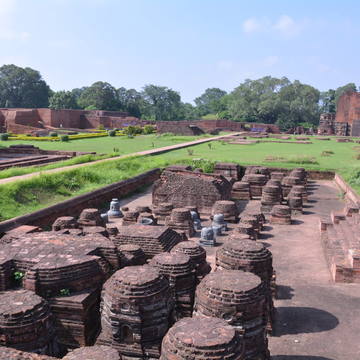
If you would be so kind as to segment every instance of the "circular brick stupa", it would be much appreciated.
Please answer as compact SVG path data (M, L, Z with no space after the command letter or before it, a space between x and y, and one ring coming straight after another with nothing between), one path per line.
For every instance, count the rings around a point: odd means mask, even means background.
M198 286L196 292L196 298L194 312L194 316L207 317L217 317L226 320L237 331L244 337L245 343L245 355L244 359L268 360L270 357L267 345L266 328L268 317L268 309L267 300L268 290L266 284L257 276L249 272L245 272L237 270L222 270L208 274Z
M263 281L270 282L273 276L272 257L271 253L262 243L249 240L239 240L231 239L216 251L216 265L218 270L240 270L252 272L260 277Z
M276 288L275 281L275 274L272 265L272 254L262 243L243 239L231 239L216 251L216 270L238 270L247 271L255 274L260 277L267 287L268 291L267 295L269 320L268 329L272 331L272 325L274 314L274 307L272 297L275 293Z
M173 290L175 303L175 316L176 320L184 317L188 317L192 315L195 294L196 282L195 270L193 263L188 255L181 253L162 253L157 255L151 260L150 265L158 269L160 273L168 278L170 286Z
M57 355L57 346L54 340L54 333L53 322L48 303L42 298L31 291L23 290L18 290L14 291L0 292L0 345L13 348L24 351L35 352L39 354L50 355Z
M196 276L199 283L207 274L211 272L211 266L207 263L206 258L206 250L195 242L193 241L182 241L175 246L171 251L171 253L182 253L188 255L194 266L196 271Z
M108 345L119 351L123 356L136 359L151 358L159 358L161 342L168 329L169 320L173 307L173 302L168 281L158 270L148 265L126 267L118 271L104 284L101 305L101 317L102 331L97 341L97 345Z
M160 360L218 360L243 360L244 350L243 341L233 328L223 320L211 317L207 318L203 318L185 318L176 323L168 332L163 340L162 347L162 352Z
M90 360L88 359L97 360L121 360L121 357L116 349L114 349L108 346L100 345L96 345L94 346L82 347L74 350L67 354L62 360Z

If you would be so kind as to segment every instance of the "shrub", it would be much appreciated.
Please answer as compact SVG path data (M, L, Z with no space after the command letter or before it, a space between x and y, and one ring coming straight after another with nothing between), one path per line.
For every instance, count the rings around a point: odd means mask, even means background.
M59 293L60 293L60 296L70 296L70 290L66 288L62 289L61 289Z
M4 141L8 140L9 136L7 133L4 133L0 134L0 140L3 141Z
M116 136L116 131L114 130L109 130L108 132L108 136L112 137Z
M151 134L155 132L155 126L151 125L145 125L143 129L143 133L146 134Z
M18 282L22 281L23 277L24 277L24 273L20 271L15 271L13 275L14 276L14 280Z
M105 130L104 126L105 125L101 124L98 126L98 130Z
M201 159L193 159L191 165L194 168L200 168L206 173L213 173L216 162L211 160L205 159L199 158Z
M68 142L69 140L69 136L67 135L61 135L60 137L60 141L64 142Z
M55 132L51 132L49 133L50 137L56 137L59 135Z
M131 125L124 128L124 134L129 135L131 135L142 134L143 130L140 126L133 126Z

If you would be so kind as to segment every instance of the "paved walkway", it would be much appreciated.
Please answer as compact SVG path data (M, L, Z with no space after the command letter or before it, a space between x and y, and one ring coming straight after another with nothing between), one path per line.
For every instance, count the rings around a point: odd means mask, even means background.
M121 159L127 158L133 156L150 155L154 155L163 153L169 151L183 148L204 143L212 141L217 140L238 134L236 133L232 133L230 134L217 136L209 138L205 138L197 140L159 148L132 153L115 157L85 163L67 166L59 168L31 173L23 175L15 176L3 179L0 179L0 185L20 180L24 180L28 179L44 174L49 174L58 172L63 171L70 170L94 164L99 163Z

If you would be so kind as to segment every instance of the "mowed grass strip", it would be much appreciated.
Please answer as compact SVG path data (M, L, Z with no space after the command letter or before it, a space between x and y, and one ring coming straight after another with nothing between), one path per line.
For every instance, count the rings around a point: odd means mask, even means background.
M85 152L95 152L99 154L109 154L117 151L121 155L122 155L155 148L177 144L183 142L187 142L207 137L211 137L211 135L197 136L175 136L171 134L165 134L161 135L153 134L148 135L140 135L133 138L129 138L125 136L119 137L110 137L110 136L98 138L82 139L67 142L53 141L40 141L16 140L0 141L0 146L6 146L22 144L33 145L42 149L47 150L74 151Z
M50 174L42 174L26 180L20 180L5 184L0 185L0 221L29 213L71 198L75 196L89 192L110 184L133 177L147 171L158 167L162 168L170 165L169 161L160 156L140 156L121 159L111 160L104 163L90 164L84 167L71 170L65 170ZM187 159L179 159L179 162L183 163ZM204 171L206 168L207 164L204 164Z
M34 145L42 149L47 150L95 152L96 155L90 154L79 156L71 159L44 165L24 167L14 167L0 171L0 179L1 179L59 168L67 166L85 163L112 157L124 155L146 150L159 148L166 146L179 144L183 142L188 142L200 139L204 137L209 137L208 135L202 136L176 136L169 134L165 134L160 136L151 134L153 135L140 135L132 139L123 137L119 138L111 137L98 138L79 140L72 142L50 142L48 141L39 143L35 141L0 141L0 146L6 146L20 144Z

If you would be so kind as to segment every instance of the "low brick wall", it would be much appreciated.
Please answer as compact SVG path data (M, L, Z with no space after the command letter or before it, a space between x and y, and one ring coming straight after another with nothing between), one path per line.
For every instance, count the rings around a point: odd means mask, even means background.
M64 216L78 216L83 209L92 207L99 208L104 202L111 201L112 198L121 198L135 191L143 186L149 185L159 178L161 172L159 167L129 179L117 182L88 193L78 196L32 213L14 218L0 223L0 234L22 225L34 225L44 227L52 224L57 217Z
M336 173L334 179L335 184L345 193L345 197L353 202L359 206L360 206L360 197L352 187L346 183L346 182L340 175Z
M315 180L333 180L335 175L335 172L331 171L325 171L311 170L307 170L308 175L308 179ZM268 167L271 173L272 172L282 172L286 174L290 173L292 169L284 168Z

